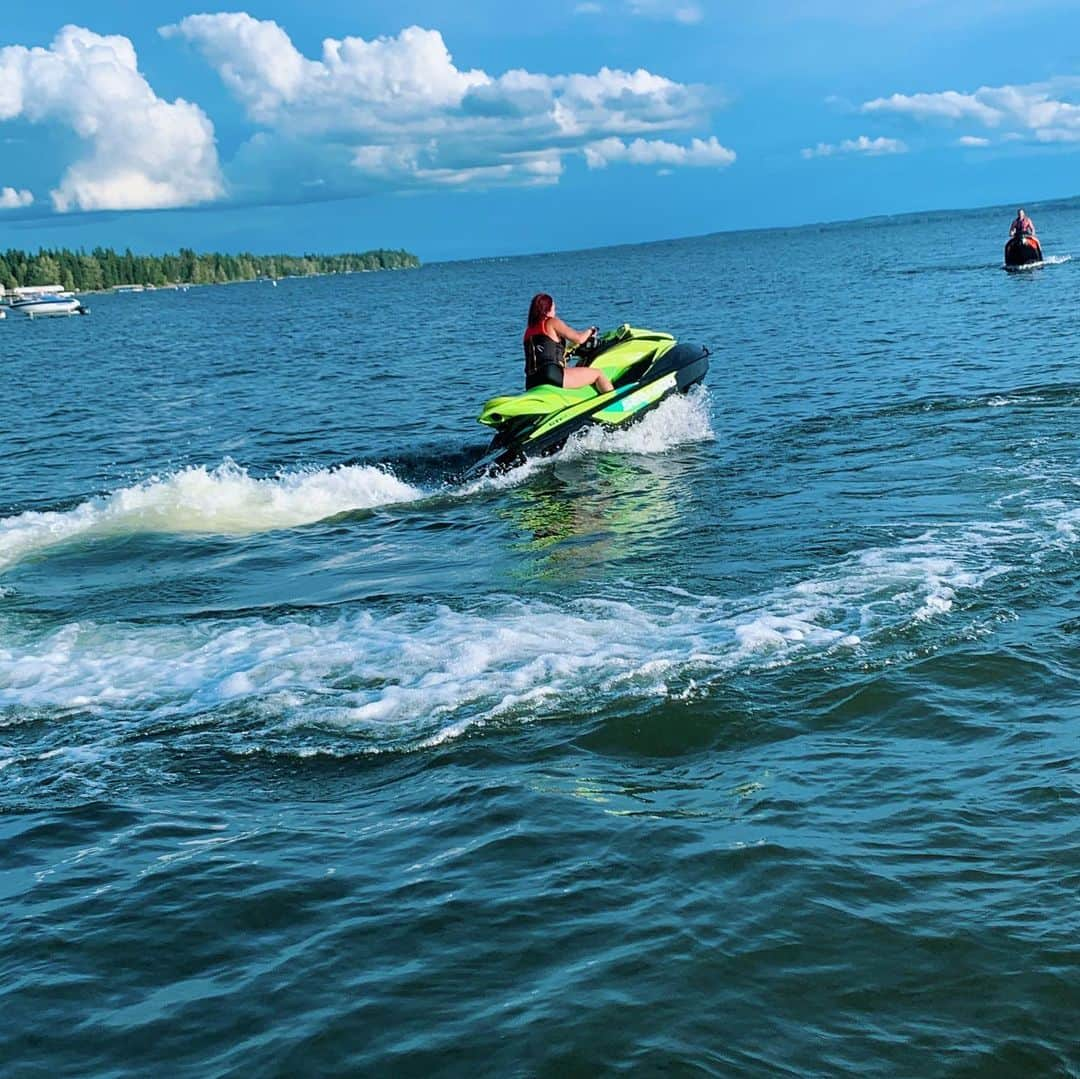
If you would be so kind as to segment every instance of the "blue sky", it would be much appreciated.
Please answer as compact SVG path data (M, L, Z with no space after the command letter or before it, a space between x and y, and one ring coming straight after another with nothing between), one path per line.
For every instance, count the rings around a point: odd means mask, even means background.
M179 248L301 252L404 246L428 260L563 249L916 210L1031 202L1080 193L1080 7L1060 0L958 0L766 1L754 5L706 0L553 0L545 6L492 0L253 3L238 7L118 0L30 5L0 24L0 247L127 245L144 252Z

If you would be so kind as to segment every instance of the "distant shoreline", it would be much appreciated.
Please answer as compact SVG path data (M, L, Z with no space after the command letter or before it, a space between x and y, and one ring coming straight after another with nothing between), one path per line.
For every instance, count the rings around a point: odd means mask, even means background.
M99 246L91 251L41 248L35 253L13 249L0 252L0 295L12 289L51 285L76 293L100 293L122 288L166 289L204 285L384 270L420 268L419 257L404 250L377 249L365 252L330 255L271 255L200 253L184 248L176 253L157 256L135 255L129 248L122 252Z
M195 282L169 282L163 285L150 284L130 286L124 285L105 287L96 289L78 288L71 290L81 295L94 295L123 294L127 292L156 291L185 291L192 288L214 287L250 283L275 283L285 280L299 280L325 276L333 276L365 273L384 272L380 270L343 270L316 272L305 274L290 274L280 278L260 277L250 279L244 278L223 281ZM386 270L410 269L414 267L393 267ZM35 286L23 286L31 289Z

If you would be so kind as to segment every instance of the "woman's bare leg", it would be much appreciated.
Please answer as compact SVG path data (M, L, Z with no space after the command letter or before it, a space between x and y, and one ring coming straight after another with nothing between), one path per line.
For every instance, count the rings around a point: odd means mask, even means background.
M609 379L598 369L586 367L566 367L563 373L563 387L574 388L593 385L599 393L607 393L613 391L613 386Z

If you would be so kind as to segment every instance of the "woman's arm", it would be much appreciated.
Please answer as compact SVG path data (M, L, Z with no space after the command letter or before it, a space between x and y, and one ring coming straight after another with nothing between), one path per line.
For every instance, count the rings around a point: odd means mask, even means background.
M576 344L583 344L598 327L590 327L586 330L582 331L575 330L557 317L549 319L549 324L554 331L561 337Z

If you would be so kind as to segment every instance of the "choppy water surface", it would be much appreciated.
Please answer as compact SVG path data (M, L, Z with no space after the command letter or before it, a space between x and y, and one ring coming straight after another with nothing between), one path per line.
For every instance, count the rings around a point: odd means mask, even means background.
M1051 265L1011 276L999 268L1007 211L756 234L331 278L91 298L91 318L0 322L4 393L0 467L0 1059L21 1075L575 1074L1077 1074L1080 693L1076 559L1080 543L1080 261L1080 210L1033 209ZM539 288L554 292L569 322L651 325L713 349L708 387L611 439L581 439L555 458L489 481L459 479L486 441L474 418L482 398L518 385L522 313Z

